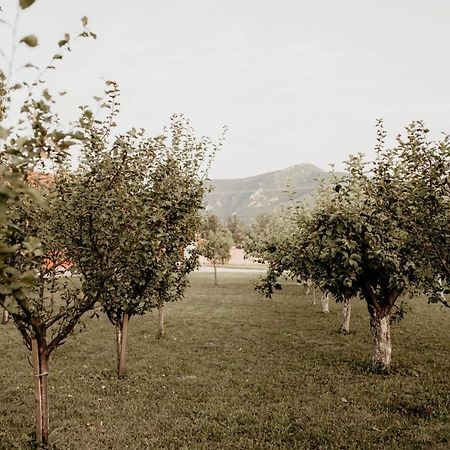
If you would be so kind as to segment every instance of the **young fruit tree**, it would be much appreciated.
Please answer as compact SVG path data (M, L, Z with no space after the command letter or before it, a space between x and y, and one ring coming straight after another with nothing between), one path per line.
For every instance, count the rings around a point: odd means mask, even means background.
M278 280L282 276L296 280L298 284L307 286L306 295L312 294L312 305L315 305L316 285L309 267L311 263L307 255L297 244L305 238L304 234L310 211L303 205L299 204L281 214L261 216L253 225L245 244L246 253L269 265L269 269L266 275L260 279L256 285L256 289L266 297L270 298L273 294L275 289L281 289L282 285ZM346 301L343 307L343 320L339 330L344 333L349 333L351 309L350 302ZM324 290L321 295L322 313L329 314L329 292Z
M268 271L266 276L260 279L256 285L256 289L268 298L272 296L274 291L281 289L281 284L275 281L281 276L286 275L290 275L290 264L292 253L291 236L294 231L295 224L292 219L294 217L290 211L283 211L282 213L270 215L266 214L258 216L252 225L249 233L244 243L244 249L247 256L255 258L258 262L268 264Z
M418 234L413 238L410 232L412 224L418 217L413 208L419 208L419 198L410 198L411 184L405 182L403 164L398 152L384 147L384 132L380 124L378 131L377 158L370 166L363 162L362 155L351 157L347 163L348 173L342 179L336 180L330 185L323 185L309 217L299 214L297 230L290 238L295 249L289 253L288 268L294 276L311 278L324 291L329 291L338 302L346 302L356 295L365 300L368 308L373 345L373 367L375 371L389 371L391 363L392 344L390 327L392 314L399 296L407 290L413 292L421 283L422 270L417 256ZM267 292L277 286L277 278L269 273L265 281ZM410 205L409 216L405 216L405 203Z
M227 227L231 233L234 245L238 248L242 248L245 238L247 230L245 226L238 217L236 213L233 213L227 220Z
M205 138L198 139L186 120L180 116L173 116L169 131L154 138L146 138L142 131L133 130L118 136L109 144L110 120L99 126L86 109L83 122L85 138L81 151L82 159L77 173L66 176L59 194L70 207L60 213L65 226L60 231L70 258L83 278L85 291L98 293L104 311L116 330L118 377L126 376L126 357L129 321L132 316L145 314L162 303L181 299L188 282L187 275L196 266L196 254L185 254L185 249L194 242L201 220L200 211L206 187L206 173L215 145ZM110 82L109 100L111 114L115 115L117 102L117 87Z
M304 249L311 259L312 277L322 289L330 291L337 301L345 302L356 296L360 296L366 301L370 318L370 326L373 342L373 368L377 371L386 371L390 370L392 349L390 328L392 310L399 296L409 287L413 287L417 282L417 276L410 239L403 225L401 210L397 207L402 202L402 198L391 194L398 189L400 180L396 171L392 169L390 154L379 151L378 156L372 167L368 170L361 156L352 157L348 164L348 175L330 188L323 188L307 227L306 238L303 243Z
M217 271L217 264L223 264L230 259L230 250L233 244L233 240L232 235L229 229L221 224L216 215L207 215L202 223L201 232L201 241L199 247L199 254L200 254L212 263L214 271L214 284L218 286Z
M258 217L252 226L245 242L244 248L247 255L256 258L259 262L269 264L267 275L262 277L256 285L256 289L269 299L276 290L281 289L282 285L277 280L282 276L293 279L300 285L306 285L306 295L312 294L312 304L315 305L315 284L309 275L308 265L310 262L305 254L299 254L297 243L302 241L302 234L309 216L309 210L303 205L299 204L287 210L271 215L263 215Z
M48 385L48 363L50 355L73 333L81 317L95 302L95 296L83 296L73 280L58 277L59 271L65 258L62 244L58 241L54 232L55 207L59 200L50 186L40 182L32 173L51 165L60 166L68 156L68 150L74 143L72 131L66 131L60 124L56 115L52 113L53 100L47 89L43 89L44 76L47 69L54 68L52 62L42 70L30 81L11 83L16 73L14 59L18 44L15 38L18 32L17 25L21 11L33 5L34 0L20 0L15 21L11 26L13 37L12 52L9 57L10 62L6 78L5 71L0 70L0 282L0 304L12 318L28 349L32 351L32 360L35 374L34 387L36 402L36 442L38 446L48 444L49 426ZM6 113L10 111L10 96L25 86L28 91L17 118L11 116L6 121ZM70 35L58 43L59 49L52 61L61 59L63 53L69 49ZM35 47L39 44L35 35L27 35L19 41L29 47ZM87 22L84 18L82 36L88 36ZM24 67L37 69L35 65L28 63Z
M14 285L2 286L2 303L12 317L14 324L22 335L24 343L31 352L35 378L34 384L36 403L36 434L37 444L48 444L49 428L48 379L50 355L72 334L77 332L77 326L83 314L92 309L99 298L98 292L85 292L81 290L82 283L68 267L68 262L64 244L58 237L59 213L66 207L59 199L53 185L48 186L42 185L39 190L42 200L37 203L33 198L25 199L15 208L13 220L15 231L8 235L8 244L13 247L25 242L26 236L31 235L36 237L36 246L29 246L29 252L15 252L10 254L8 261L10 268L7 274L16 275L21 274L21 284L26 281L28 285L26 289L16 290Z

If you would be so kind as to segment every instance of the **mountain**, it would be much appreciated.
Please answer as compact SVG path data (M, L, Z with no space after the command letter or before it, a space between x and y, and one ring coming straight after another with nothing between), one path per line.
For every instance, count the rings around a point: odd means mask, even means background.
M329 180L332 174L311 164L299 164L288 168L251 177L236 179L221 179L211 180L213 190L206 196L206 209L208 213L216 214L223 222L234 213L235 213L243 223L249 224L260 214L270 212L290 203L290 197L296 200L305 198L317 189L321 180Z

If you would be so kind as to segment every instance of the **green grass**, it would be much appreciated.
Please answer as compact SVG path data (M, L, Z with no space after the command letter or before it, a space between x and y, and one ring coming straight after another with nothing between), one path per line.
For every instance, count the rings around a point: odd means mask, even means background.
M267 266L257 263L250 263L246 264L223 264L217 265L217 269L225 268L238 269L254 269L267 270ZM212 264L206 263L203 266L212 268L213 266Z
M87 329L62 347L51 360L50 371L51 439L56 449L398 449L450 449L450 312L419 298L411 302L413 309L401 323L393 328L393 373L388 376L373 375L369 370L371 350L367 314L363 301L355 300L350 336L339 335L340 306L332 304L329 316L321 315L319 305L313 307L298 285L290 284L270 302L255 295L251 282L255 274L221 274L219 287L213 287L213 274L194 274L185 301L166 307L166 339L157 339L157 314L134 318L130 322L128 377L122 381L115 378L114 329L106 320L86 320ZM27 360L28 354L14 326L0 327L0 449L29 449L34 429L33 414L32 370Z

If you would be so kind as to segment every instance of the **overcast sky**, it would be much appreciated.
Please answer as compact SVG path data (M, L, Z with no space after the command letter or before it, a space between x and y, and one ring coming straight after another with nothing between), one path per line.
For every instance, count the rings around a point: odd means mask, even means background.
M117 81L122 89L119 128L143 127L151 134L158 134L174 112L185 113L198 133L217 138L224 124L229 129L224 147L217 156L211 171L212 178L233 178L249 176L306 162L327 169L332 162L338 166L351 153L362 152L372 156L375 139L375 120L382 117L391 136L398 134L412 120L423 119L438 138L440 132L450 132L450 26L450 2L446 0L326 0L319 1L279 0L38 0L23 13L19 23L23 34L35 32L42 44L36 49L22 48L19 57L45 63L64 32L77 32L81 16L88 15L90 28L99 35L96 41L79 41L50 81L55 90L67 90L69 94L62 98L61 111L64 116L75 118L77 105L89 103L94 95L102 94L104 78ZM6 18L10 18L15 10L16 0L0 0ZM8 37L4 30L0 36L3 45Z

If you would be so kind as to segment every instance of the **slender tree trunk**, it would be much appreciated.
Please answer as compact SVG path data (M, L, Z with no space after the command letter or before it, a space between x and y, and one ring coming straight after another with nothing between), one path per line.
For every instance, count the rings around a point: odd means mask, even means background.
M322 294L321 298L322 310L323 313L328 314L329 312L329 293L328 291L324 291Z
M7 310L5 309L3 312L2 324L7 325L9 322L9 314Z
M370 318L370 326L373 342L373 355L372 362L373 370L379 372L389 372L391 364L391 357L392 349L390 325L390 311L386 311L382 310L376 311L375 308L369 308Z
M162 338L165 336L164 319L164 303L161 299L158 303L158 314L159 330L158 335L161 339Z
M312 306L315 306L316 304L316 298L315 285L311 280L307 280L306 283L307 286L306 295L309 295L312 291Z
M216 286L218 285L217 276L217 268L215 263L213 263L214 273L214 285Z
M34 390L36 405L36 442L37 446L47 446L49 442L49 415L48 392L48 360L45 347L39 345L36 339L32 339L32 354L34 374Z
M123 379L127 374L126 359L127 346L128 328L129 317L127 312L124 312L123 319L121 325L121 331L120 354L119 358L118 377Z
M349 299L348 299L344 301L343 306L343 321L340 328L340 332L347 334L350 332L350 328L351 308L351 303Z
M117 364L117 368L118 374L120 369L121 352L122 346L121 348L122 336L122 321L118 321L115 325L116 337L116 346Z

